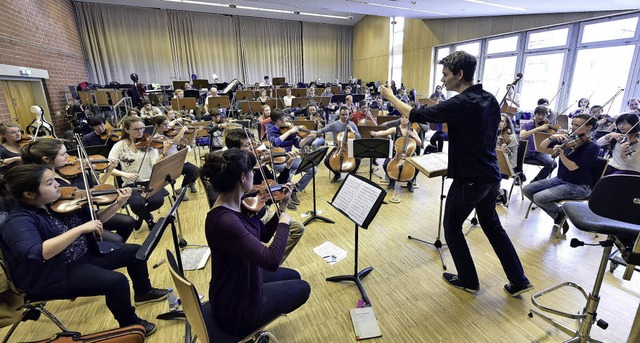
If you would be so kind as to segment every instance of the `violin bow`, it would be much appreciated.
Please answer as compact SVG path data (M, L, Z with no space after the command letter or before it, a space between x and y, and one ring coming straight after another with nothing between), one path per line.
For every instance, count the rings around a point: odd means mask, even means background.
M260 163L260 159L256 149L253 144L253 139L252 141L250 133L248 129L249 128L243 128L245 134L247 138L251 143L251 148L254 155L256 157L260 173L264 183L265 181L267 191L271 199L275 199L267 181L267 178L265 173ZM270 158L270 159L273 164L273 158L271 150L269 150ZM279 219L280 217L279 211L276 211L276 215ZM272 166L272 170L276 170L273 168ZM260 194L257 195L260 196Z
M75 133L75 138L78 143L77 148L78 146L78 157L83 156L85 157L89 167L92 178L93 177L96 182L96 184L100 184L99 178L98 178L94 168L93 169L93 165L90 163L90 159L85 149L79 134ZM82 160L80 159L79 158L81 171L84 175L84 168L82 164Z
M597 116L601 112L603 108L614 101L624 90L624 88L619 88L617 92L595 113L591 115L588 119L575 130L572 130L572 132L578 131L579 130L586 125L589 121Z
M88 178L85 172L84 173L83 163L91 164L87 155L83 156L87 152L82 149L83 154L79 148L78 158L81 168L81 174L83 179L84 189L87 198L88 204L90 210L91 220L94 221L97 219L96 211L93 206L93 200L91 192L91 187L90 187ZM79 147L82 144L81 139L79 134L75 134L75 138ZM97 238L102 242L102 236L97 234ZM82 160L85 158L86 156L86 160Z
M148 151L151 147L150 144L145 150L139 167L137 172L135 173L139 174L145 159ZM149 139L152 139L154 135L155 137L156 132L156 128L154 125L153 131L150 136ZM143 139L144 137L144 132L143 134ZM134 144L135 146L135 142L134 140Z

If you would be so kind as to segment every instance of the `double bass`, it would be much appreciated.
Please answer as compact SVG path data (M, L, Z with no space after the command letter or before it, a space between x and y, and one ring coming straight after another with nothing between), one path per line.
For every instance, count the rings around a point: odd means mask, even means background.
M349 119L347 116L344 132L339 133L336 138L336 141L338 145L331 153L329 157L329 168L335 173L350 172L354 171L357 166L356 159L348 156L348 139L355 139L355 133L349 130Z

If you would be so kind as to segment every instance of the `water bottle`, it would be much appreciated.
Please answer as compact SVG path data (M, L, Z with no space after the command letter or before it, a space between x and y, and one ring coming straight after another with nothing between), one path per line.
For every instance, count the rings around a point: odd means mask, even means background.
M169 292L167 296L167 299L170 311L178 311L180 307L178 299L174 291L173 292L173 288L169 288L168 290Z

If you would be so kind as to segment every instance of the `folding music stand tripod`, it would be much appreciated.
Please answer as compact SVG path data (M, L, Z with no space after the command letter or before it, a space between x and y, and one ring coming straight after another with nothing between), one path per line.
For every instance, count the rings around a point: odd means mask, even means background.
M310 153L305 156L296 171L296 174L299 174L309 169L309 168L313 168L312 184L313 192L313 210L306 213L310 213L310 217L305 220L303 224L306 226L309 223L315 220L319 220L323 221L327 223L334 224L335 222L325 217L317 215L316 200L316 168L321 162L324 158L327 153L328 149L326 146L325 148L321 148Z
M369 180L373 179L372 178L373 168L373 161L378 158L388 158L390 151L390 142L388 139L369 138L365 138L361 139L357 139L353 140L353 157L358 158L370 158L369 176Z

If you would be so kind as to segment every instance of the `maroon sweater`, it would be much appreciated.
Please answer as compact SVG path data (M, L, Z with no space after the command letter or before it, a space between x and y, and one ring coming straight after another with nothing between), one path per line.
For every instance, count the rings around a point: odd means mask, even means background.
M225 331L234 332L244 322L245 318L254 316L262 294L263 282L262 268L273 271L278 268L284 253L289 232L289 226L285 224L279 224L276 215L265 225L255 217L250 217L225 207L219 206L209 212L206 219L205 231L208 244L212 251L212 278L210 282L209 296L212 306L215 320ZM277 226L275 236L271 245L267 247L259 239L261 229L272 229Z

